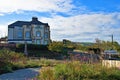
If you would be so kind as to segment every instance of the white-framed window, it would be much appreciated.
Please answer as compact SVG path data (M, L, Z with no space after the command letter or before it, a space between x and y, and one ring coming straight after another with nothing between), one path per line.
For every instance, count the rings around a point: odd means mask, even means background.
M25 36L26 38L30 38L30 31L26 31Z
M36 37L40 37L41 36L41 32L39 31L36 32Z

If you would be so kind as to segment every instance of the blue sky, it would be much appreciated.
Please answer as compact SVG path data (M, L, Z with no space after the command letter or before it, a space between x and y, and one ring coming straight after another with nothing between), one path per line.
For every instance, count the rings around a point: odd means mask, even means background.
M0 0L0 37L7 35L7 28L8 24L10 24L18 20L24 21L31 21L31 19L33 16L38 17L39 21L49 24L51 29L51 39L54 40L60 41L63 39L67 39L72 41L83 42L95 42L96 37L97 38L101 40L110 41L111 41L111 39L110 35L114 34L114 40L120 43L120 0Z

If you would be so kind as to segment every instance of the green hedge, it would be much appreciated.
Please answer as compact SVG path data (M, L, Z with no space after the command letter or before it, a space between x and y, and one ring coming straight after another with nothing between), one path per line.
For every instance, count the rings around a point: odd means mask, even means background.
M47 45L41 45L31 44L27 44L27 49L30 50L48 50L48 49ZM16 51L24 51L25 44L17 44L16 49Z

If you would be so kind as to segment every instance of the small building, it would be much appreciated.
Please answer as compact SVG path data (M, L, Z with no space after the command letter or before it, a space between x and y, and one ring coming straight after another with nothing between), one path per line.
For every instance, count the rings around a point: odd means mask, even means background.
M29 44L33 44L46 45L50 43L50 25L49 27L48 23L43 23L37 20L39 19L37 17L33 17L32 20L33 21L17 21L9 25L8 26L8 43L20 43L22 44L26 42Z
M104 57L104 59L116 59L118 58L113 58L119 55L119 53L115 50L105 50L103 54L102 54Z
M4 38L0 38L0 43L7 43L7 37L2 37Z

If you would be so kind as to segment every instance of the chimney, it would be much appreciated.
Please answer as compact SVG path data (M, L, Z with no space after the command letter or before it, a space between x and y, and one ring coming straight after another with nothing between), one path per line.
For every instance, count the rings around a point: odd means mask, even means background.
M38 18L36 17L32 17L32 21L38 21Z

